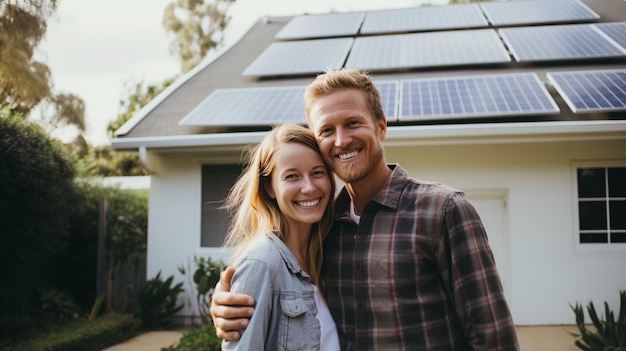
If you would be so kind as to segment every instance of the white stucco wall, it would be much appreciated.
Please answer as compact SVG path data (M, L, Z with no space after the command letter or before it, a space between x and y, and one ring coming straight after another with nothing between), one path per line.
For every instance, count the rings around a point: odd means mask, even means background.
M626 275L622 273L626 263L626 250L619 252L579 252L576 248L573 183L572 162L579 160L626 160L626 140L529 143L506 143L494 145L400 146L386 145L387 161L401 163L412 176L423 179L440 181L471 193L482 192L495 189L497 194L505 194L509 252L507 272L507 294L515 322L521 325L546 324L571 324L575 321L568 304L578 301L585 304L591 299L598 305L607 301L617 309L619 289L626 289ZM178 282L187 279L178 273L177 267L184 264L195 255L211 255L219 259L226 257L224 251L200 248L200 165L208 160L201 154L150 153L150 164L156 171L151 180L147 276L151 277L161 270L163 276L175 275ZM187 292L193 291L193 287L188 285ZM183 314L190 314L192 310L186 309Z

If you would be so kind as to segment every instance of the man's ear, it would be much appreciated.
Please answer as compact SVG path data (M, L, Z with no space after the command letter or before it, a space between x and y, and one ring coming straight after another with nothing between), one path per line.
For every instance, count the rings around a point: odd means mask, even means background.
M386 117L383 116L378 122L377 120L377 124L380 130L379 131L379 138L380 140L384 140L386 135L387 126L387 122Z

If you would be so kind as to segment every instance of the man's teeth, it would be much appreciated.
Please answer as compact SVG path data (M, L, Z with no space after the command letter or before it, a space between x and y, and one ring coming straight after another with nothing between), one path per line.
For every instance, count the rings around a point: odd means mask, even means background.
M341 160L345 160L356 156L359 152L360 151L356 150L355 151L345 154L338 155L338 158Z
M298 202L298 205L305 207L311 207L317 205L320 201L320 199L317 199L315 200L303 202Z

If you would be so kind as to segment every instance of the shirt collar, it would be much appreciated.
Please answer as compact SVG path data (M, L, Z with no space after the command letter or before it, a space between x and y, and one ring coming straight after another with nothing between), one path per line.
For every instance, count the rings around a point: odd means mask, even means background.
M267 235L278 250L283 260L292 274L299 274L306 278L311 278L299 265L296 258L291 251L287 246L276 234L272 233L267 233Z
M387 207L393 210L397 209L406 179L408 176L407 172L398 164L389 164L388 167L393 171L382 187L375 195L372 200L383 206ZM335 203L335 218L341 218L350 217L350 205L351 201L347 190L344 186L337 197Z

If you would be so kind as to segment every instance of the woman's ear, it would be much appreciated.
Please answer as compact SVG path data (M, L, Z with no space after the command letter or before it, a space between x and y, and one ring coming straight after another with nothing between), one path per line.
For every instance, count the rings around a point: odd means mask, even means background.
M264 186L266 191L270 197L272 199L276 199L276 196L272 186L271 181L269 181L264 184Z

